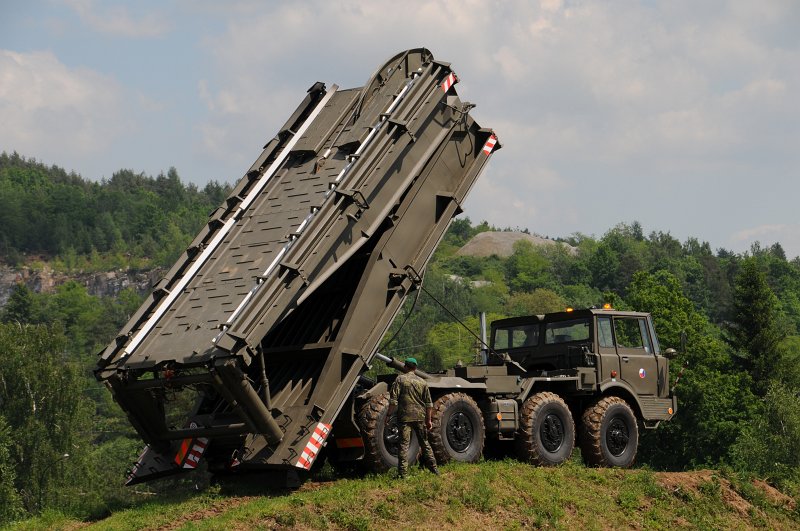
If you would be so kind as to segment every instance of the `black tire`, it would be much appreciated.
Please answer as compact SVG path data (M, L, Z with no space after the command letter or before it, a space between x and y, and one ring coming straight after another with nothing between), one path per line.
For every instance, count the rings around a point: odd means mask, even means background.
M587 465L594 466L628 468L634 464L638 446L638 426L636 418L629 404L622 398L610 396L601 399L585 410L582 416L581 427L581 447L583 458Z
M444 464L450 461L475 463L481 458L484 446L485 430L482 413L474 400L464 393L451 393L441 397L435 401L433 410L432 421L433 425L429 435L429 440L438 464Z
M363 434L365 446L364 462L367 467L374 472L384 472L399 465L397 455L400 437L395 415L390 416L388 425L386 421L389 404L389 393L386 392L371 398L362 408L359 414L359 421ZM419 451L419 442L413 432L409 447L409 465L415 464Z
M521 460L541 466L556 466L569 459L575 446L575 424L571 413L568 407L561 397L551 392L540 392L528 398L522 405L520 416L520 428L515 439L517 454Z

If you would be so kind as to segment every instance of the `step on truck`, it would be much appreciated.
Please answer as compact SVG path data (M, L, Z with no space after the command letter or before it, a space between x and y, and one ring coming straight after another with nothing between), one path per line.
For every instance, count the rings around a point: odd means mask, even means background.
M257 470L271 473L293 484L303 479L331 438L340 418L353 414L342 409L364 385L362 376L374 359L380 341L408 294L418 288L417 281L436 247L490 157L501 147L493 131L479 126L469 113L474 106L460 99L455 89L459 79L450 64L436 59L427 49L419 48L399 53L377 69L363 87L347 89L315 83L275 137L268 142L222 205L110 345L101 352L95 377L106 384L147 447L129 473L129 485L194 469L204 460L211 472L232 473ZM348 433L346 420L337 439L345 449L361 432Z

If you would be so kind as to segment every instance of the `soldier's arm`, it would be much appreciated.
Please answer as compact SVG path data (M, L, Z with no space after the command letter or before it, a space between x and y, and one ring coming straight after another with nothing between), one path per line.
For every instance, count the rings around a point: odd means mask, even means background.
M424 397L426 409L426 428L431 431L432 428L432 423L433 405L429 389L425 384Z
M392 386L390 392L389 409L388 407L386 419L388 419L396 411L398 403L399 389L399 385L396 379Z

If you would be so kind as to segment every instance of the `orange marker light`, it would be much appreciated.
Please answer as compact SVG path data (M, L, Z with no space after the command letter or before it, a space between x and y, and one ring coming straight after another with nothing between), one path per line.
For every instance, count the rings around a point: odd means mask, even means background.
M610 303L604 303L603 305L603 309L608 310L609 310L613 309Z
M502 420L502 415L501 413L497 413L496 417L498 421Z
M567 307L565 311L569 313L569 312L573 312L575 310L571 307Z
M668 408L668 414L672 415L673 413L673 408L669 407L671 408Z

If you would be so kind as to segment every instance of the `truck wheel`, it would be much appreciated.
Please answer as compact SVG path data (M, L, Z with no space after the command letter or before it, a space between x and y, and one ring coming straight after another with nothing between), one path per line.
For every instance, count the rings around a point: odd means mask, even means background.
M517 453L520 459L541 466L555 466L564 462L571 456L575 443L575 428L574 421L568 407L561 397L551 392L540 392L530 397L523 403L520 415L520 428L517 434L516 443Z
M397 456L400 440L400 436L395 414L386 421L389 404L389 393L385 392L370 399L362 408L359 415L359 423L364 437L365 449L364 461L371 471L384 472L399 465ZM419 451L419 442L412 432L409 448L409 465L415 464Z
M430 433L429 441L431 445L438 464L444 464L450 461L468 462L473 463L478 461L482 454L484 443L485 431L482 413L473 399L464 393L451 393L438 398L434 404L432 419L433 428Z
M590 466L616 467L627 468L633 465L636 456L638 443L638 428L637 421L632 410L626 401L618 397L610 396L601 399L584 411L581 424L581 447L584 460Z

